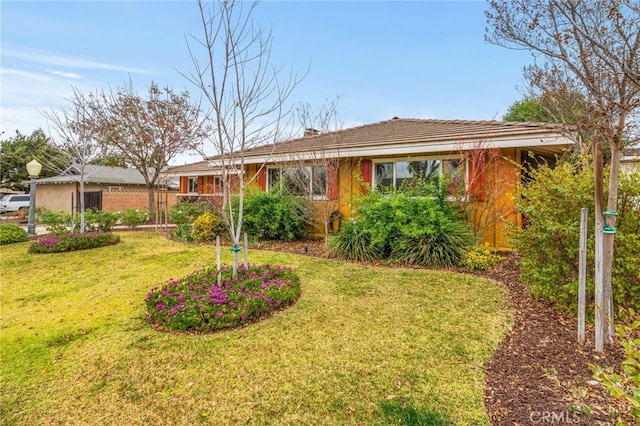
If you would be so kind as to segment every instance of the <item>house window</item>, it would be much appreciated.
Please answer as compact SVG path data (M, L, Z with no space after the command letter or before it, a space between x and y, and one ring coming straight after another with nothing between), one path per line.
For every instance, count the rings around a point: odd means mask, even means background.
M397 189L416 181L421 180L430 183L436 183L441 177L446 179L449 184L459 185L464 183L464 178L465 174L464 163L463 159L452 159L443 158L439 159L426 159L415 161L386 161L376 162L374 168L373 187L385 187Z
M198 178L196 177L189 177L187 181L187 192L190 193L197 193L198 185Z
M277 188L286 191L290 194L300 196L310 196L316 198L324 198L327 194L327 176L326 167L322 166L309 166L305 167L296 167L268 168L267 173L267 189Z

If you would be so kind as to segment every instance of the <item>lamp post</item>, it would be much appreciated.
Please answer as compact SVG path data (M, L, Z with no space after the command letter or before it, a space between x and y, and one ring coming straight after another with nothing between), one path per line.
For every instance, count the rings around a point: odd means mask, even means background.
M29 236L35 235L35 216L36 194L36 179L41 172L42 166L36 159L34 159L26 165L27 169L30 179L30 199L29 214L27 232Z

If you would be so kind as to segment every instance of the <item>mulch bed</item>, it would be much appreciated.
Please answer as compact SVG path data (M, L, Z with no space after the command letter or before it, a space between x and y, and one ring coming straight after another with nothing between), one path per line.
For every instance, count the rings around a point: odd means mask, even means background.
M594 351L594 329L587 324L585 345L577 343L577 320L553 309L551 305L531 297L523 284L518 281L519 269L514 255L505 255L505 261L489 270L475 275L493 279L503 284L509 291L511 305L515 312L514 327L501 343L486 368L484 391L485 405L492 425L573 424L596 425L613 425L617 422L609 414L617 411L628 424L635 424L622 401L612 398L604 386L594 380L588 364L607 366L619 366L624 357L620 344L605 345L605 353L599 354ZM277 242L264 242L251 247L268 250L281 251L327 258L324 241L300 241L291 243Z

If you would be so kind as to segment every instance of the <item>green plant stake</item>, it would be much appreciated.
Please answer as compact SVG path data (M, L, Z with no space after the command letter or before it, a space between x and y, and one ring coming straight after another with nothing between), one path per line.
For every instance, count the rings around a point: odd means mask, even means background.
M603 227L603 233L610 234L615 234L616 232L616 227L613 227L606 224L604 224ZM618 215L616 211L604 211L603 214L605 216L616 216Z

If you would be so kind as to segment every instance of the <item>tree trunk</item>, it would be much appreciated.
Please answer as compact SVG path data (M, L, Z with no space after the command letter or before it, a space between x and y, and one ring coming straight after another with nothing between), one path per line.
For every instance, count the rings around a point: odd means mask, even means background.
M79 186L79 194L78 198L80 217L80 228L79 232L84 234L85 228L85 214L84 191L85 193L84 184L84 170L81 176Z
M151 217L154 215L155 207L155 189L153 185L149 186L147 186L148 193L149 213L149 217Z

